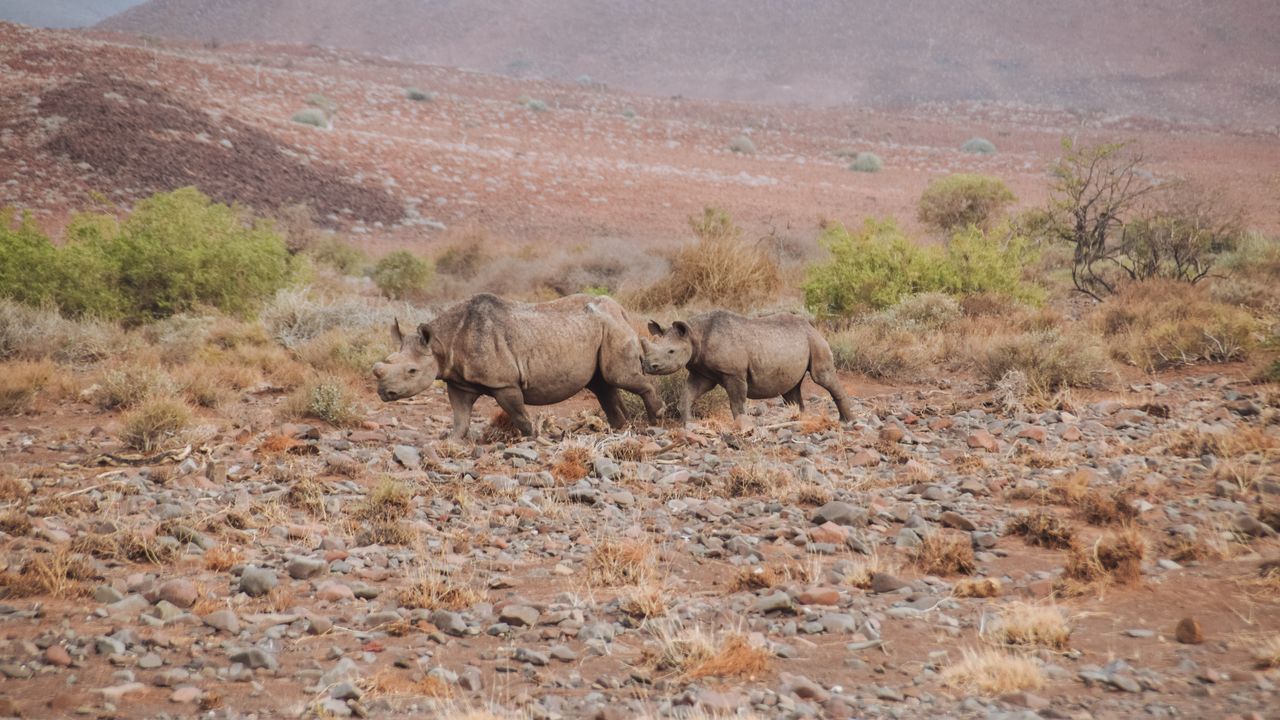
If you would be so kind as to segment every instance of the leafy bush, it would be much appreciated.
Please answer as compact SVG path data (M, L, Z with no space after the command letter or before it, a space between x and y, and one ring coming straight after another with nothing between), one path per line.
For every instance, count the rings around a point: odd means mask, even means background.
M146 321L208 305L232 314L247 315L290 279L291 267L284 243L268 222L247 223L239 210L213 202L192 187L143 199L121 225L109 216L88 214L74 217L68 227L65 246L57 248L25 222L14 231L6 222L0 233L0 295L31 304L53 303L68 315Z
M427 289L434 275L434 270L431 263L418 257L407 251L399 250L388 254L376 263L372 273L372 277L376 285L384 294L393 299L404 299L419 296Z
M883 168L883 160L877 155L870 152L859 152L853 161L849 166L850 170L861 172L872 173L877 172Z
M851 234L840 224L829 228L819 240L832 256L828 262L811 267L803 287L807 307L817 315L848 316L862 310L885 308L912 294L935 291L953 294L995 293L1030 301L1038 299L1038 289L1026 285L1020 280L1022 266L1029 259L1031 251L1023 238L1012 236L1002 241L991 238L975 228L957 235L946 248L919 246L909 241L892 220L877 221L868 219L860 232Z
M536 112L545 112L549 110L547 103L540 99L525 97L520 100L520 104L521 104L531 111Z
M405 90L407 98L412 101L419 102L433 102L435 97L434 93L426 92L414 87L410 87Z
M980 137L975 137L968 140L961 146L961 151L969 153L986 155L996 153L996 146L987 139Z
M315 243L311 248L309 253L313 260L317 263L329 266L343 274L357 276L363 273L368 264L368 258L363 250L336 237L329 237Z
M312 107L299 110L291 118L294 122L308 125L320 128L329 128L329 119L326 113L321 109Z
M737 310L746 310L772 298L781 287L781 278L777 262L756 244L742 239L742 231L724 211L706 207L702 216L688 219L697 241L676 251L671 260L671 268L667 278L640 292L632 300L640 307L650 309L671 305L680 306L699 302Z
M756 148L752 140L748 137L744 135L740 135L732 140L728 145L728 149L734 153L745 154L755 154Z
M1254 335L1257 326L1253 318L1241 309L1213 301L1204 288L1168 280L1150 280L1146 282L1129 284L1098 307L1095 316L1101 332L1108 337L1113 356L1148 371L1207 362L1228 362L1246 358L1255 344Z
M921 222L946 232L953 232L972 225L987 231L994 217L1016 199L1004 183L996 178L974 174L955 174L931 182L922 194L918 205L918 217Z

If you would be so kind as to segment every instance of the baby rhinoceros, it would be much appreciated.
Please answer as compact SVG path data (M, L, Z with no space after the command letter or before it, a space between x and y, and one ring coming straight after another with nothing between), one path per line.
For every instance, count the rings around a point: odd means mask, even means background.
M762 399L782 396L785 402L803 408L802 383L806 373L832 395L842 422L852 419L847 397L838 379L829 345L819 332L803 317L787 313L751 318L720 310L694 316L687 321L674 321L668 329L650 320L648 327L653 339L642 339L644 372L654 375L672 374L684 366L689 373L680 401L679 411L682 422L688 422L693 402L717 385L723 386L728 394L732 415L736 421L744 412L746 399Z

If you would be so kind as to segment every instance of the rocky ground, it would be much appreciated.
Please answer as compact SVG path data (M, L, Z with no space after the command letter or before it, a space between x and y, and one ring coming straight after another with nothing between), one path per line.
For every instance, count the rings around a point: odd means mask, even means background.
M751 430L735 429L719 411L682 434L673 427L610 432L585 400L543 412L540 439L520 442L478 418L472 443L445 444L446 406L438 387L420 400L378 406L359 430L297 425L212 432L189 448L142 460L121 454L113 418L84 405L8 420L0 430L4 599L0 605L0 714L25 716L166 717L391 716L489 711L501 717L681 717L697 712L775 717L1275 717L1279 659L1259 654L1280 632L1275 505L1280 499L1275 459L1280 440L1275 389L1247 385L1228 366L1067 402L1068 410L1005 409L961 381L940 389L859 388L854 426L836 427L829 398L811 395L804 415L774 402L752 402ZM1012 665L985 679L964 672L964 659L984 651ZM1038 608L1057 618L1027 630L1016 618ZM1117 561L1106 549L1127 534L1137 546ZM1082 556L1102 563L1092 575L1079 569ZM264 394L241 402L268 406L277 400Z

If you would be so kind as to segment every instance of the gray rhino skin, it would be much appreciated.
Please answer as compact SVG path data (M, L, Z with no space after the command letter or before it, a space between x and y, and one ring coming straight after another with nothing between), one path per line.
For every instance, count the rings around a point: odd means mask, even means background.
M644 372L654 375L672 374L684 366L689 372L679 405L681 420L687 423L693 402L718 384L726 388L734 420L744 413L746 399L762 399L782 396L785 402L803 408L801 386L806 373L831 394L843 422L851 419L847 396L838 378L829 345L819 332L803 317L786 313L750 318L720 310L694 316L687 321L676 321L666 329L652 320L648 326L652 339L642 339Z
M626 420L618 388L641 395L651 424L657 424L661 405L656 391L641 369L639 338L622 307L610 298L578 294L539 304L519 303L488 294L479 294L447 309L430 322L419 324L417 332L404 336L397 321L391 330L400 349L373 366L380 398L388 402L417 395L438 379L445 381L453 417L452 440L465 438L475 401L482 395L492 396L526 437L535 433L524 406L554 404L568 399L585 388L594 392L614 429L624 426Z

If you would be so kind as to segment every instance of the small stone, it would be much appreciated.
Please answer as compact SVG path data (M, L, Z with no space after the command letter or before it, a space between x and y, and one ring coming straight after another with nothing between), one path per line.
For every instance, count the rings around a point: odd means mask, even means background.
M239 663L250 669L265 668L269 670L274 670L278 668L278 662L274 656L261 648L253 647L236 651L229 656L230 662Z
M139 658L137 665L140 669L155 669L161 667L163 664L163 660L157 653L148 653Z
M867 523L867 512L843 501L831 501L817 509L812 516L812 522L816 525L821 525L828 522L843 526L861 526Z
M317 599L321 601L334 602L339 602L347 600L354 600L355 594L351 587L343 583L331 581L321 584L317 590L316 595Z
M969 448L974 449L982 449L993 453L998 451L998 442L994 436L989 432L984 430L977 430L972 433L966 438L966 442Z
M468 628L467 623L460 614L452 611L442 610L435 610L430 617L430 621L443 632L451 635L460 636L467 634Z
M907 583L888 573L873 573L870 584L872 593L880 594L892 592L907 586Z
M517 649L515 656L516 661L526 662L536 666L544 666L548 664L549 660L548 656L544 653L522 647Z
M203 694L202 689L192 686L185 686L174 689L168 700L173 703L184 704L196 702L202 698Z
M344 681L338 683L331 688L330 693L331 698L339 700L359 700L363 695L362 691L353 683L348 681Z
M313 635L321 635L332 629L333 625L333 621L326 616L318 615L310 615L307 620L308 622L307 632Z
M393 449L393 457L401 465L410 470L420 470L422 461L420 452L416 448L406 445L395 445Z
M99 689L98 692L102 694L105 701L111 702L117 704L121 703L125 695L135 692L146 690L147 685L137 682L129 682L118 685Z
M1198 621L1191 617L1184 617L1177 625L1175 633L1175 637L1179 643L1188 644L1199 644L1203 643L1205 639L1202 627Z
M793 605L791 597L783 590L777 590L769 594L759 598L756 602L755 607L756 612L765 613L776 611L788 611L793 609Z
M503 608L499 616L500 621L514 627L532 627L537 623L540 613L537 609L526 605L509 605Z
M879 440L884 443L888 444L892 444L901 442L905 436L905 431L900 426L893 424L889 424L882 428L879 433Z
M215 629L234 635L239 633L240 627L237 615L233 610L224 608L210 613L201 618L205 624Z
M1017 438L1033 440L1038 443L1043 443L1047 437L1047 433L1045 428L1037 426L1031 426L1021 429L1017 434Z
M1131 693L1137 693L1141 692L1141 685L1134 679L1126 675L1117 675L1110 676L1109 680L1112 685L1123 691Z
M94 600L99 603L106 604L110 604L118 602L124 599L124 595L114 588L108 585L102 585L94 589Z
M944 526L970 532L976 530L976 524L967 518L953 511L945 511L938 518L939 522Z
M45 662L60 667L67 667L71 665L73 660L67 650L60 645L53 644L46 649L44 655Z
M829 521L827 521L817 527L810 530L809 535L810 540L815 543L826 543L836 545L843 545L846 541L849 535L849 530L845 527Z
M839 592L832 588L819 587L815 588L807 588L796 594L796 601L805 605L822 605L833 606L838 604L840 599Z
M180 608L188 609L194 605L199 595L197 587L192 581L185 579L175 579L167 582L160 586L158 593L160 599L167 601Z
M308 579L318 574L326 568L327 564L321 559L302 556L296 556L290 560L286 566L286 570L291 578L299 580Z
M561 662L572 662L578 660L578 654L568 647L564 645L557 645L550 648L549 653L550 657Z
M1137 628L1126 629L1125 634L1134 638L1150 638L1155 636L1155 631L1149 629Z
M239 585L240 590L251 597L260 597L266 595L279 583L275 572L269 569L247 566L242 573Z

